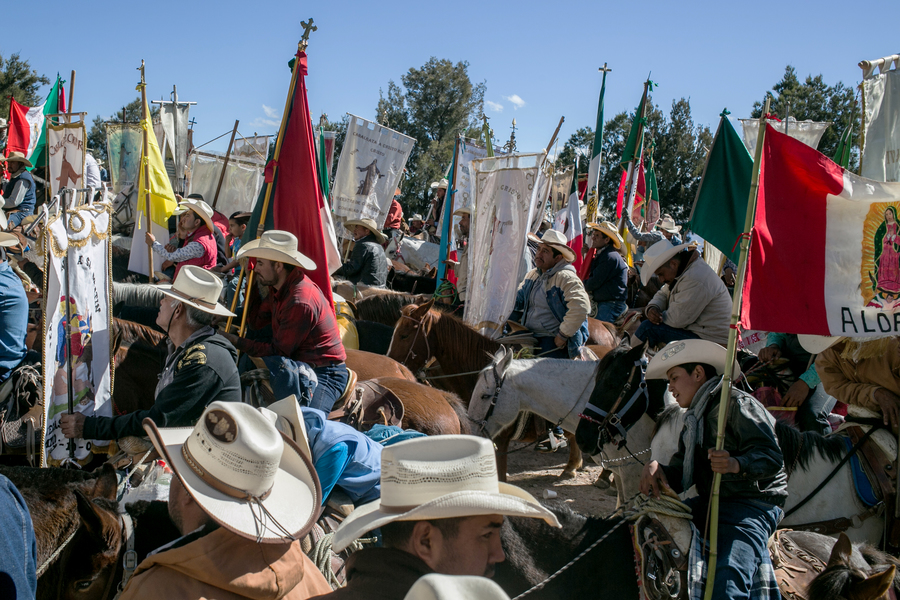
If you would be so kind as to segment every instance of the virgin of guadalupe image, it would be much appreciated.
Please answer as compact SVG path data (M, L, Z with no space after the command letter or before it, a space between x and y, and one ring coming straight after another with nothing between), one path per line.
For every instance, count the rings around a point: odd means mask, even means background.
M869 305L883 308L892 307L900 295L900 224L897 217L897 209L892 206L885 209L883 222L876 231L874 239L874 257L875 271L874 276L869 275L877 295Z

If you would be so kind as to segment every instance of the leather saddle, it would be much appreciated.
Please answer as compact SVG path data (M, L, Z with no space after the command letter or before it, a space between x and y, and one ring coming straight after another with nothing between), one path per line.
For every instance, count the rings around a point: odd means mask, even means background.
M355 385L349 398L346 394L342 397L343 403L339 400L327 418L345 423L363 432L367 431L376 424L395 426L401 426L404 410L403 403L392 391L373 381L364 381Z
M6 382L0 388L0 455L5 447L15 451L25 451L30 459L40 453L43 416L43 405L41 401L43 386L40 365L23 364L16 368Z

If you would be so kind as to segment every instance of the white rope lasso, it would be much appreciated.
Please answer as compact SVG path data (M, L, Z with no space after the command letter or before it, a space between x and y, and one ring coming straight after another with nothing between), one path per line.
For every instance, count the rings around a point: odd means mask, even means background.
M623 462L629 460L634 460L638 456L651 452L653 448L648 448L639 452L631 453L626 456L614 459L605 460L601 457L599 465L604 468L608 465Z

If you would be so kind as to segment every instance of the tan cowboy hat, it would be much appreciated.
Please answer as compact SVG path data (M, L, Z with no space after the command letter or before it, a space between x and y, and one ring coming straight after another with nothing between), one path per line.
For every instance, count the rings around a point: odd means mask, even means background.
M222 280L210 271L195 265L187 265L181 268L173 284L164 284L156 287L159 291L188 305L214 315L233 317L237 316L218 302L223 286Z
M213 217L214 211L204 200L195 198L189 198L181 201L173 214L180 215L190 210L197 214L204 222L212 233L215 226L213 222Z
M668 240L661 240L646 250L643 255L644 264L641 270L641 280L643 285L646 286L657 269L677 254L688 247L689 243L676 246L672 245Z
M497 583L485 577L477 576L449 575L430 573L419 578L406 594L403 600L509 600L509 596Z
M16 151L11 151L7 157L0 157L0 162L20 162L25 164L25 166L30 168L33 167L32 163L28 160L22 152Z
M674 367L689 363L707 363L716 369L717 374L723 374L726 365L727 351L725 347L710 341L697 339L687 339L671 342L662 348L651 360L647 368L645 378L650 379L666 379L668 371ZM732 379L736 380L742 373L736 359L733 364Z
M289 232L277 230L271 230L263 233L259 239L253 240L242 246L236 258L253 257L294 265L309 271L317 270L315 262L297 250L298 244L296 236Z
M295 395L292 395L273 403L264 409L260 409L262 413L270 419L278 431L295 442L300 449L309 460L313 462L311 451L308 441L308 436L300 406Z
M823 336L815 335L797 334L798 341L803 348L809 353L815 355L820 354L841 340L842 336Z
M561 527L556 516L544 507L531 495L517 487L498 481L495 455L492 442L488 439L465 435L443 435L405 441L383 448L381 464L381 498L357 508L335 531L332 548L338 553L365 533L395 521L414 521L495 514L539 518L555 527Z
M369 218L365 218L357 220L349 220L344 223L344 226L349 232L353 226L361 226L369 230L373 234L374 234L379 243L384 243L387 239L378 228L374 220Z
M465 214L470 215L472 214L473 210L471 206L464 206L457 209L453 212L453 216L461 216Z
M664 231L671 233L677 233L681 230L681 226L676 225L673 218L667 215L663 217L658 226L658 228Z
M430 184L431 189L448 189L448 179L442 179L435 181Z
M603 222L599 223L588 223L587 228L599 231L604 234L609 238L616 249L620 249L623 243L622 238L615 225L609 222Z
M575 253L567 244L567 239L563 233L553 229L547 229L544 233L542 238L538 238L536 235L529 233L528 238L540 244L545 244L558 251L563 255L564 259L568 262L573 262L575 259Z
M158 428L150 418L144 419L143 426L157 450L173 470L194 501L218 524L243 537L262 543L283 543L303 537L313 527L322 497L321 488L313 465L294 442L280 433L262 412L244 403L216 401L210 404L193 428Z

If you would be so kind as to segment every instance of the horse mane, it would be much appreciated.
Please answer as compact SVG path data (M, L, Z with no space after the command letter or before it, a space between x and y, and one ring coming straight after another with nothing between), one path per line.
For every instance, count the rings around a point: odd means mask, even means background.
M676 420L683 410L678 404L672 404L663 409L663 411L658 415L654 426L651 433L651 441L655 436L669 421Z
M441 313L433 308L427 313L433 323L434 347L444 350L453 348L459 358L456 366L459 372L466 372L476 370L480 370L486 366L485 358L491 356L500 349L501 344L481 334L470 327L457 316L451 313ZM449 364L442 364L442 369L449 374Z
M129 345L139 341L155 347L163 343L166 337L163 333L159 332L152 328L138 323L114 317L112 320L112 337L120 343L115 346L122 344Z
M361 299L356 303L358 319L377 322L393 327L398 319L402 308L410 304L414 304L426 301L419 296L403 293L397 293L372 296Z
M816 450L830 462L839 462L846 453L846 447L844 441L837 437L827 437L815 432L801 432L794 427L780 420L776 420L775 431L784 458L785 466L789 464L795 465L792 469L797 467L806 468L811 461L816 458Z

